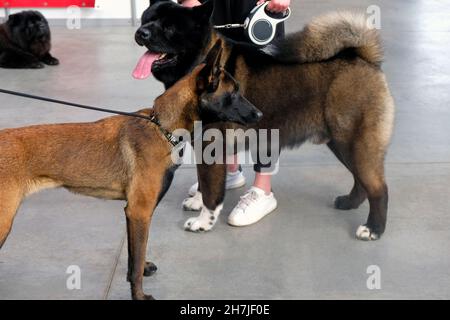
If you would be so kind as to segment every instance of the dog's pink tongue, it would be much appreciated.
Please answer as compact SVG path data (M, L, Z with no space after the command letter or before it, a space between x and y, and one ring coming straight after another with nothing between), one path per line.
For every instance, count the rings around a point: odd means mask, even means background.
M139 61L132 74L135 79L142 80L147 78L151 75L152 71L151 70L153 62L159 58L160 54L153 53L149 51L148 51L141 57Z

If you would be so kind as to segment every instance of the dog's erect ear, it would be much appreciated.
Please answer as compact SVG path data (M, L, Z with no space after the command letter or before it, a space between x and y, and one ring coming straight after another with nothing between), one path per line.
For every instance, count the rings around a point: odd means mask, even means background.
M197 80L197 89L201 92L206 90L211 91L215 91L219 83L220 78L221 68L220 62L223 50L222 45L222 41L223 40L219 39L208 53L204 61L203 62L205 65L198 75Z
M192 8L194 15L200 20L209 22L210 19L212 15L214 7L213 0L209 0L200 5L201 6L196 6Z
M222 40L218 39L212 48L211 48L203 62L204 63L212 68L215 67L219 67L220 69L220 61L223 49L222 46Z

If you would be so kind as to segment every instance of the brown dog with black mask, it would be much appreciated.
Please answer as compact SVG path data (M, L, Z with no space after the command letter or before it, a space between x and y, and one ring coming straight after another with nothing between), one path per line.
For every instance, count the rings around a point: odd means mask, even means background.
M23 199L30 194L46 188L63 187L75 193L106 199L127 201L126 212L128 243L128 277L134 299L151 299L152 297L144 294L142 286L143 276L151 273L155 266L145 262L148 235L153 211L171 184L174 171L178 166L174 161L173 150L169 133L179 129L194 131L194 121L201 121L206 124L219 121L231 121L245 126L258 121L262 116L261 112L241 96L236 81L219 66L221 47L219 42L211 51L204 63L195 68L191 74L182 79L169 90L155 100L154 108L142 110L137 113L152 120L123 116L115 116L91 123L83 123L44 125L0 131L0 249L4 243L11 229L14 217Z

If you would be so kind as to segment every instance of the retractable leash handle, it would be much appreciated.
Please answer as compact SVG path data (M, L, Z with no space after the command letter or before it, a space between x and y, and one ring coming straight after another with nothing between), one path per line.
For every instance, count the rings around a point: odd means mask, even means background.
M283 17L277 18L270 16L267 10L267 6L269 5L269 2L265 2L262 4L257 6L252 10L247 18L244 23L244 29L248 38L255 44L260 46L264 46L270 43L274 38L276 34L277 25L287 20L291 15L291 10L292 9L288 8Z
M230 29L243 28L246 36L253 44L260 46L264 46L272 42L276 34L277 25L287 20L291 15L291 10L289 7L282 17L279 18L270 16L266 8L270 2L266 2L256 6L250 13L243 24L235 24L215 25L214 29Z

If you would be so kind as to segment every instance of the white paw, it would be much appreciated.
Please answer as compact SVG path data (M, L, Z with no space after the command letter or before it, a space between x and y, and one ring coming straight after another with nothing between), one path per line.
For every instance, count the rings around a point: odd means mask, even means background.
M203 206L202 195L201 193L197 191L194 196L190 197L185 199L182 204L184 209L190 211L197 211L201 210L202 206Z
M185 230L195 232L202 232L211 230L215 224L220 213L224 205L219 205L213 212L205 207L204 207L198 217L194 217L187 220L184 226Z
M184 226L185 230L195 232L200 232L207 231L211 230L214 224L214 222L207 221L201 217L200 216L198 217L194 217L187 220Z
M379 235L371 231L371 229L364 225L360 225L362 226L359 226L356 232L356 237L360 240L366 241L377 240L379 239Z

